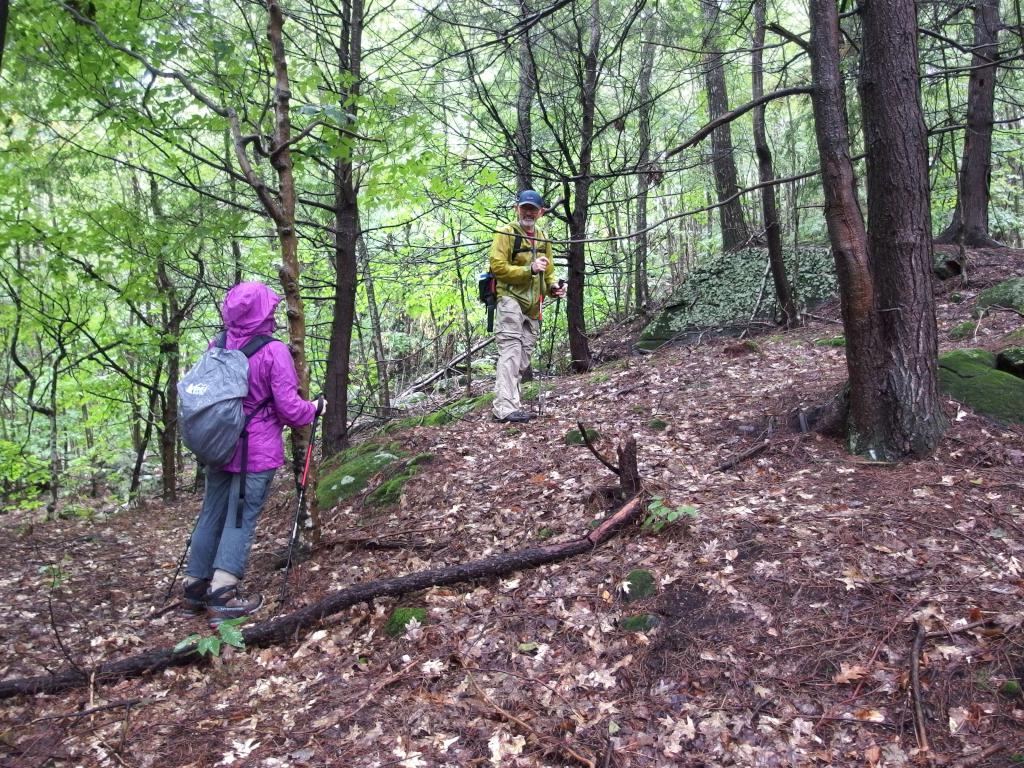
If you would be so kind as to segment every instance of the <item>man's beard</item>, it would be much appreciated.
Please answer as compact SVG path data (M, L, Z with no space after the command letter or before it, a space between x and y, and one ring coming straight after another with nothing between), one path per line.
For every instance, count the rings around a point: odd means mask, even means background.
M535 228L536 222L536 218L530 218L520 217L518 224L524 229L531 231Z

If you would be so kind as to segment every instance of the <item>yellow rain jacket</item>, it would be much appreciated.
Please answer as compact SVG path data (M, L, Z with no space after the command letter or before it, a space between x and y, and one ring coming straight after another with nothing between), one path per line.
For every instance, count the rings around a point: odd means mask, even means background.
M535 238L531 240L517 224L508 224L498 229L491 246L489 260L490 271L496 277L497 297L509 296L517 300L525 316L535 320L539 319L541 297L548 294L553 285L554 267L551 244L546 235L539 227L535 227ZM537 257L547 257L548 265L544 273L533 275L530 266ZM518 253L512 254L517 234L521 236Z

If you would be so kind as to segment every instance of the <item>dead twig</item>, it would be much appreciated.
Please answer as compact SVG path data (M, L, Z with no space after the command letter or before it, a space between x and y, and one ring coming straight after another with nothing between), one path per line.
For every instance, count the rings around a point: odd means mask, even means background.
M770 442L767 438L730 459L715 467L714 471L719 472L725 471L754 456L762 452L769 446Z
M978 753L971 755L960 760L954 764L952 768L972 768L988 758L1005 750L1008 745L1004 743L1002 744L996 744L992 745Z
M920 680L920 657L927 632L923 623L917 621L916 626L917 630L912 650L910 673L914 710L914 725L919 749L926 752L930 750L924 716Z
M507 720L519 726L532 741L550 746L589 768L597 768L594 760L579 753L567 745L540 733L522 719L504 709L490 698L479 685L468 668L464 668L471 684L483 700Z
M592 453L604 466L617 475L621 475L621 469L613 464L599 453L592 443L582 422L578 420L577 425L586 446Z
M54 715L42 716L31 721L31 724L45 721L86 717L101 712L121 708L130 708L137 705L145 705L153 702L156 699L150 698L135 698L137 699L124 700L94 707L76 712Z

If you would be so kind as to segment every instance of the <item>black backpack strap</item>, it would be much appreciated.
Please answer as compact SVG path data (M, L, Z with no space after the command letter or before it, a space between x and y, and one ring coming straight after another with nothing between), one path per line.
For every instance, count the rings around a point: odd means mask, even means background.
M214 346L221 348L226 348L227 330L222 330L214 339Z
M248 454L248 425L254 416L273 401L272 395L262 401L246 416L241 434L240 481L238 503L236 509L236 515L235 528L242 528L242 509L244 505Z
M266 335L257 335L250 339L240 350L248 358L250 358L257 352L269 343L276 340L272 336Z

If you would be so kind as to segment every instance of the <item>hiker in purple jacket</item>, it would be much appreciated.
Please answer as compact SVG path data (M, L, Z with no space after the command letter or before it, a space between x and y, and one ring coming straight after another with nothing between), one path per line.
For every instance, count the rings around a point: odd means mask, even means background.
M317 412L327 406L323 398L316 402L306 401L298 395L298 379L291 355L285 343L275 340L262 347L249 358L248 393L243 402L245 415L253 414L248 426L248 448L240 525L235 524L241 476L241 440L230 462L220 467L207 467L204 502L192 538L184 589L184 605L197 612L206 611L213 626L223 620L251 614L263 604L262 596L243 597L237 587L244 574L260 511L268 495L276 469L284 464L283 426L300 427L312 423ZM274 312L281 298L261 282L239 283L228 291L221 312L226 329L226 349L241 349L254 336L272 334L276 327Z

